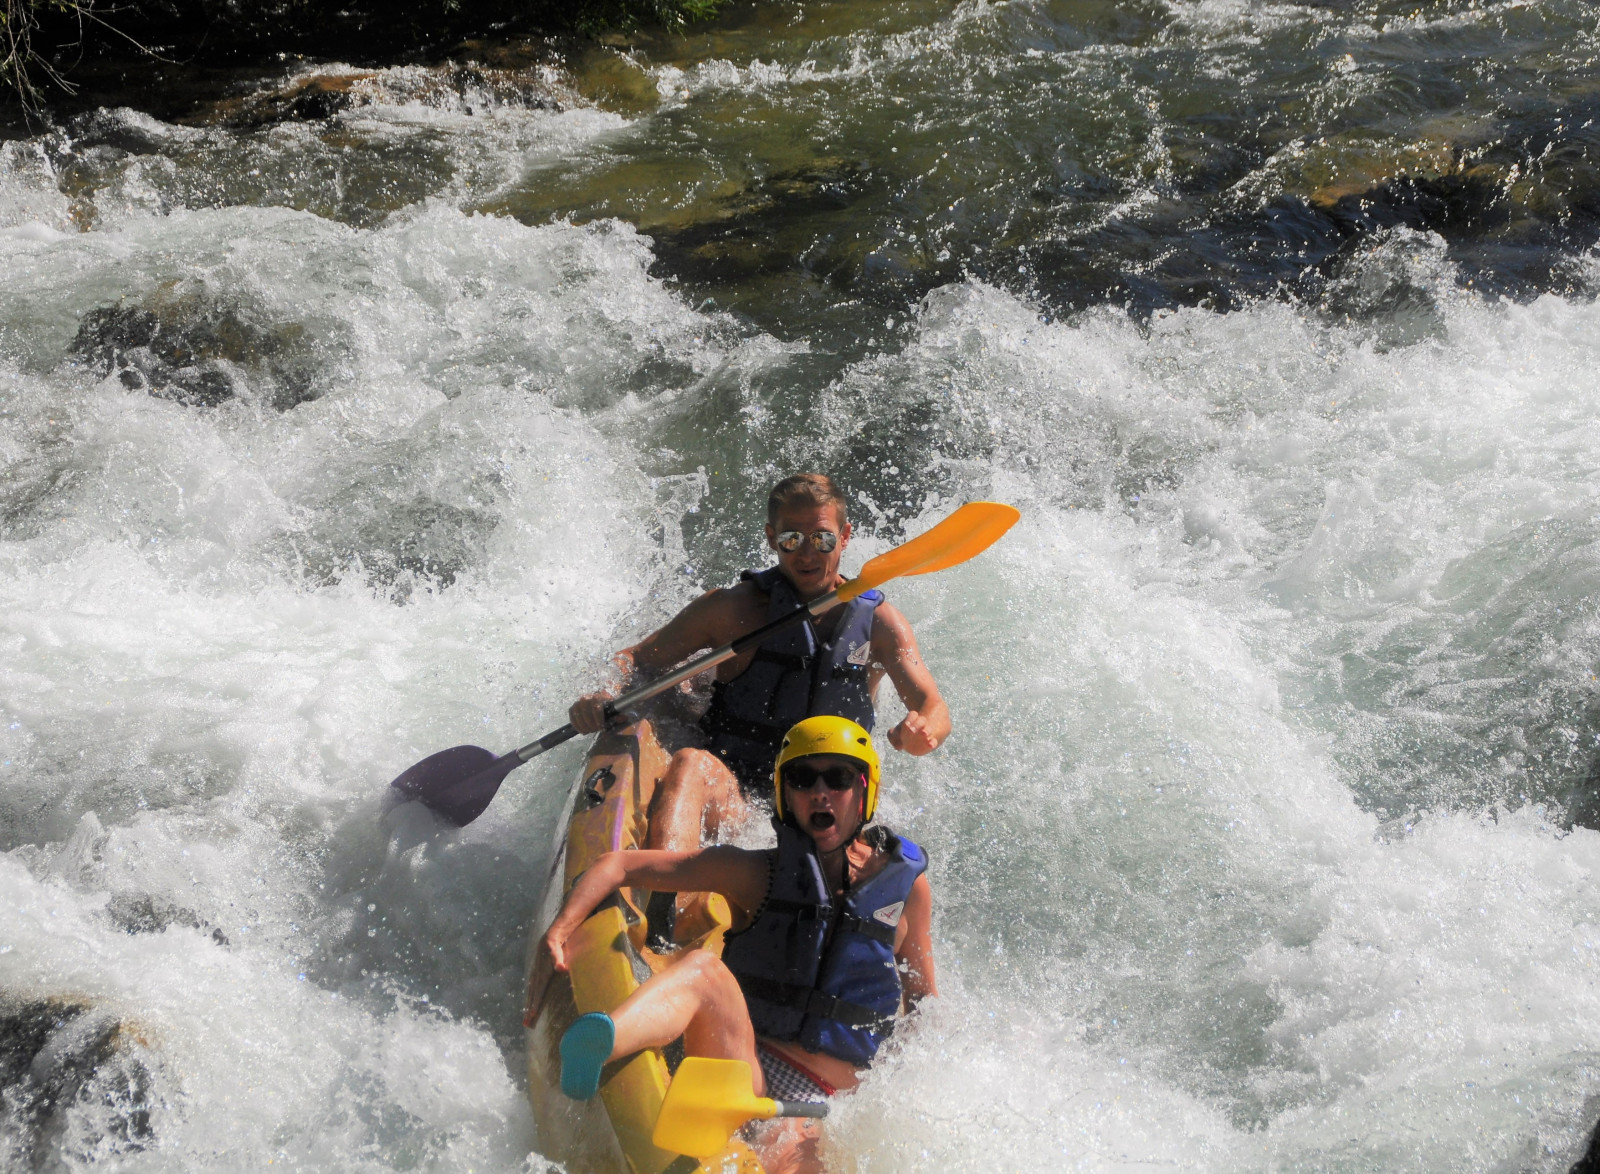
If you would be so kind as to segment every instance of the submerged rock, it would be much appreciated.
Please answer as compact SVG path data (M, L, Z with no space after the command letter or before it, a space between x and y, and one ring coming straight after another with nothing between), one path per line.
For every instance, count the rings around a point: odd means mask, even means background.
M102 377L116 374L126 387L192 406L214 407L254 386L271 406L283 411L314 397L313 382L317 365L302 323L272 321L262 311L237 298L221 298L197 281L174 281L142 300L121 302L90 311L83 319L72 346L74 354Z
M1568 1174L1600 1174L1600 1123L1597 1123L1590 1134L1582 1156L1570 1168Z
M337 581L356 565L369 583L397 589L397 599L404 601L418 581L447 587L466 569L481 563L500 518L491 508L457 505L428 494L409 493L382 481L350 483L310 530L283 538L278 557L297 565L310 582L327 584Z
M211 939L220 945L230 945L229 940L221 928L215 927L192 910L163 901L148 894L130 893L112 894L108 902L107 913L113 922L130 934L161 932L174 925L187 928L202 929L211 928Z
M1492 168L1482 168L1469 172L1432 176L1400 175L1377 186L1346 194L1319 205L1344 232L1351 234L1396 227L1433 231L1457 237L1479 236L1505 225L1511 219L1504 186ZM1322 192L1317 194L1325 198L1332 193Z
M1446 242L1439 234L1397 229L1372 234L1372 245L1362 251L1338 256L1329 265L1330 273L1317 308L1330 318L1349 324L1365 324L1372 332L1375 348L1381 352L1431 338L1445 338L1447 331L1444 316L1432 292L1451 279Z
M346 111L368 106L413 103L471 114L498 107L560 111L566 104L568 93L554 82L555 73L544 67L499 67L474 63L445 62L439 65L360 70L300 72L244 95L216 103L194 120L250 129L288 121L317 122L332 119Z
M232 105L238 112L230 121L240 125L258 125L287 120L312 121L327 119L352 106L369 102L370 86L364 86L378 75L370 71L345 75L321 75L294 80L284 88L264 91L236 104L225 105L219 113L228 111Z
M849 289L873 276L873 259L857 240L818 239L819 220L847 209L861 198L871 184L870 168L859 160L824 156L771 174L685 207L671 209L662 221L640 225L653 236L661 264L678 276L710 281L728 281L802 266Z
M20 1000L0 996L0 1169L48 1169L93 1157L97 1159L144 1150L152 1139L149 1067L138 1054L143 1041L123 1020L89 1002L64 999Z

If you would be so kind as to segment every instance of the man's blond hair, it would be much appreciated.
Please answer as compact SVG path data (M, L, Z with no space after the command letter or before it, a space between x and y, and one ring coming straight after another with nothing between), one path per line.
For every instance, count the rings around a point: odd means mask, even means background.
M767 522L775 525L778 515L787 507L800 505L821 507L830 503L838 507L841 525L847 520L847 504L843 493L827 474L803 473L790 476L779 482L770 491L767 502Z

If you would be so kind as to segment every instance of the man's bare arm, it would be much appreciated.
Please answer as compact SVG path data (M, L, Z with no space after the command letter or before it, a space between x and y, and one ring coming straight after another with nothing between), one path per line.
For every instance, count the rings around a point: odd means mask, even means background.
M895 955L902 968L903 999L907 1010L912 1009L921 998L938 995L931 941L931 886L924 874L917 878L907 898L901 921L902 928Z
M730 588L714 589L695 599L661 628L636 644L617 653L613 659L618 671L618 678L611 687L580 698L569 710L569 720L580 733L596 733L605 727L604 708L625 686L635 673L657 673L675 666L697 653L718 647L739 636L737 617L741 614L741 593L751 592L747 584Z
M930 753L947 739L951 730L950 714L931 673L922 658L909 622L896 608L885 602L876 609L872 638L873 660L883 668L908 711L907 716L888 733L888 741L897 749L918 756Z

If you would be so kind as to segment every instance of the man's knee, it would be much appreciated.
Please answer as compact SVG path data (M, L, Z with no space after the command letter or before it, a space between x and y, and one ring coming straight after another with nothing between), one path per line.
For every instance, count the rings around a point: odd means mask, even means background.
M725 763L714 754L699 748L686 748L675 752L663 781L664 784L675 789L694 788L712 796L720 796L729 790L737 788L737 782Z
M656 791L657 801L664 796L676 797L684 794L703 791L705 771L696 756L705 756L705 752L695 749L684 749L674 754L661 778Z
M715 769L723 766L720 759L715 755L703 749L691 747L678 750L672 757L669 767L671 773L701 776L710 773Z

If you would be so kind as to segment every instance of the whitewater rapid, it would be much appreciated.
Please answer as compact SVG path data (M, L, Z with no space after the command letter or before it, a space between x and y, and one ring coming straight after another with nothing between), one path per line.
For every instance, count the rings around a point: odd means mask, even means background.
M1590 771L1600 744L1600 307L1582 290L1510 300L1466 282L1439 235L1403 227L1374 234L1339 278L1345 290L1420 290L1396 311L1361 317L1281 298L1137 314L1111 304L1068 314L973 273L937 285L902 312L847 305L871 344L780 333L661 274L653 236L616 217L529 223L482 211L484 194L623 148L645 124L565 95L563 110L420 103L404 70L339 125L357 143L452 161L381 213L340 216L342 162L302 126L238 136L110 110L86 134L142 148L65 164L59 138L0 145L0 939L0 1017L61 1011L31 1085L94 1055L61 1105L43 1105L17 1076L0 1101L0 1169L543 1171L522 1081L521 959L578 745L518 771L479 821L458 831L388 801L386 780L425 753L464 741L504 750L557 725L612 651L759 557L760 491L797 466L831 470L853 493L859 530L847 568L975 497L1015 503L1023 521L970 565L892 586L953 709L956 735L936 756L887 764L884 817L930 850L942 992L829 1123L829 1155L837 1170L1565 1171L1600 1112L1600 844ZM717 60L653 73L666 105L816 80ZM185 177L228 174L223 195Z

